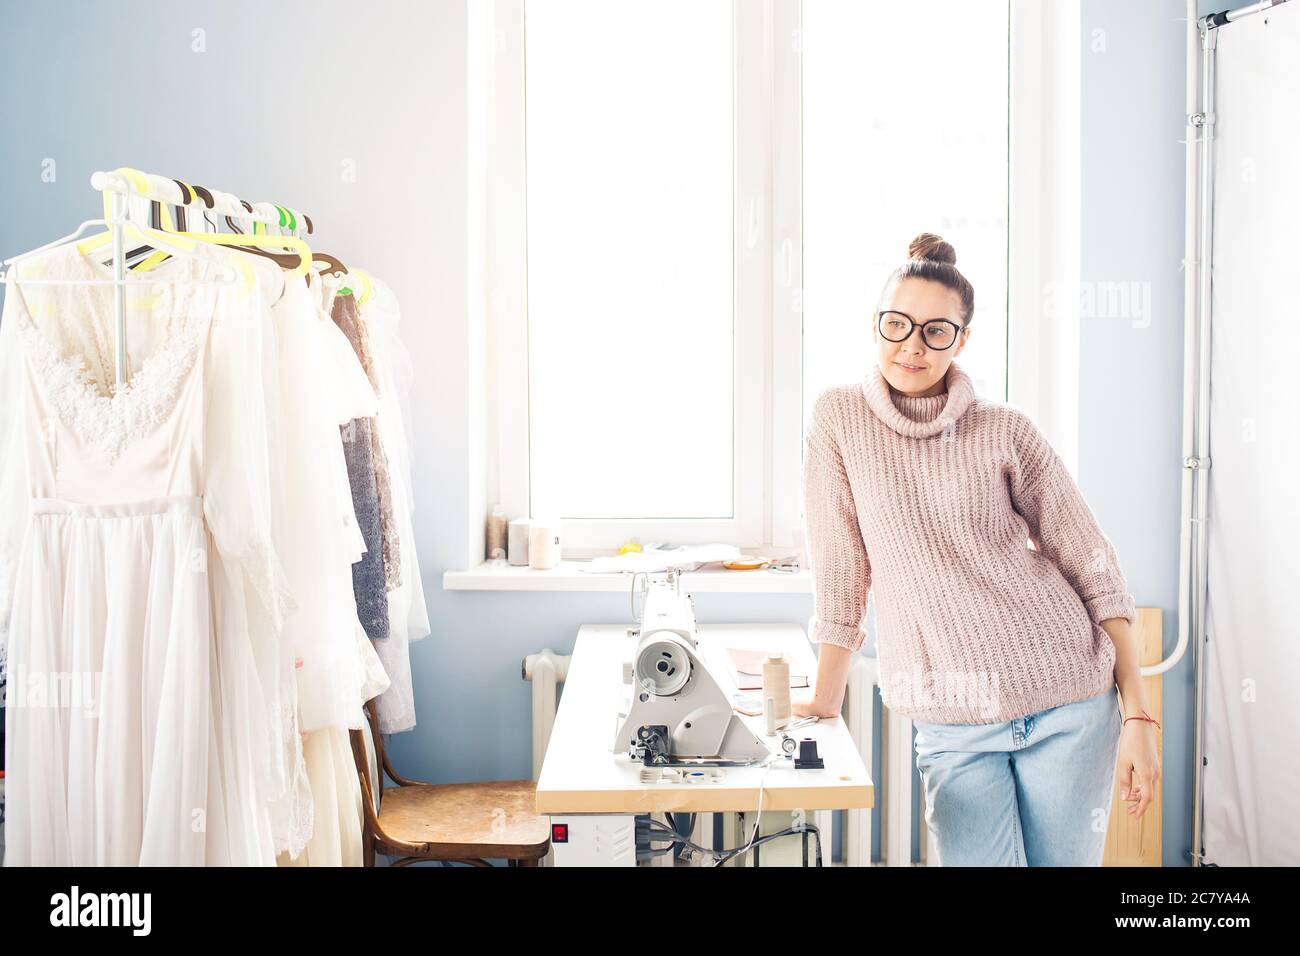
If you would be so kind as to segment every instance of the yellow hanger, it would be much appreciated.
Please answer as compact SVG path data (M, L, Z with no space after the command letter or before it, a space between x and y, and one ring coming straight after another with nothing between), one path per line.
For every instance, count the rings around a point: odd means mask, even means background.
M363 305L367 303L373 295L374 289L374 284L368 273L360 269L349 269L349 275L353 276L360 280L362 290L357 300L359 305Z
M135 242L142 242L157 245L165 245L191 253L197 253L198 246L193 240L197 235L173 230L165 231L140 226L128 221L123 226L125 237ZM84 256L108 244L112 239L112 229L77 243L77 251ZM129 271L133 273L143 272L154 267L171 253L161 249ZM251 265L238 256L234 259L244 278L244 289L246 294L256 281ZM112 202L109 194L106 190L103 194L104 218L107 223L113 217Z

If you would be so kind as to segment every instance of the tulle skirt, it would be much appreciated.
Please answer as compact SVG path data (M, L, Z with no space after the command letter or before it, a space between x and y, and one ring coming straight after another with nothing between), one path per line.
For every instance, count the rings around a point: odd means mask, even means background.
M233 610L241 601L204 525L201 498L173 497L125 505L91 506L48 500L36 501L19 564L10 632L6 718L6 865L275 865L275 853L266 783L269 725L247 632Z

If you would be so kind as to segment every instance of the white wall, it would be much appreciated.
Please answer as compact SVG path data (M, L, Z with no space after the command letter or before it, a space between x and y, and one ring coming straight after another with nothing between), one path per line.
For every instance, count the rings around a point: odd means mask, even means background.
M1080 322L1079 480L1081 488L1116 549L1138 605L1163 608L1165 652L1176 646L1177 626L1183 339L1183 272L1185 92L1185 2L1179 0L1086 0L1082 5L1081 102L1081 278L1084 288L1101 292L1122 283L1141 294L1130 301L1149 300L1149 310L1131 309L1129 314L1083 316ZM1188 865L1184 852L1190 845L1192 716L1193 683L1190 652L1163 680L1163 852L1165 866Z

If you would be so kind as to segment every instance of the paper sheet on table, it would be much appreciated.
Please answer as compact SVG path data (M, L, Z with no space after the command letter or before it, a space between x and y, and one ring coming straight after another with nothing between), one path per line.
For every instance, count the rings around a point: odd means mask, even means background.
M762 690L762 668L767 655L766 651L741 648L726 648L738 691ZM790 687L795 688L805 688L809 686L808 674L797 671L792 663L790 674Z
M738 548L731 545L715 544L711 545L685 546L672 550L650 550L613 556L598 557L580 566L583 571L593 573L617 571L636 572L666 571L670 568L692 570L705 563L733 560L743 556Z

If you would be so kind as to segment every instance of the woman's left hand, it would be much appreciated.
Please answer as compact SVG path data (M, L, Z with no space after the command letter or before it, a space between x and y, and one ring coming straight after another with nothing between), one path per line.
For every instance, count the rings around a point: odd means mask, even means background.
M1126 720L1123 725L1117 771L1121 785L1120 799L1132 803L1126 810L1137 819L1141 818L1154 798L1156 785L1162 775L1156 745L1156 726L1145 720Z

